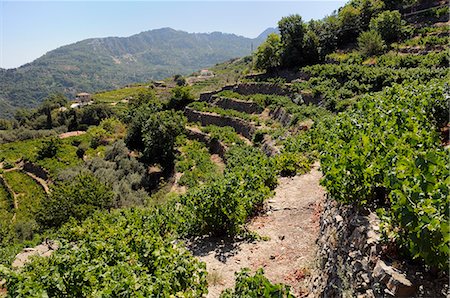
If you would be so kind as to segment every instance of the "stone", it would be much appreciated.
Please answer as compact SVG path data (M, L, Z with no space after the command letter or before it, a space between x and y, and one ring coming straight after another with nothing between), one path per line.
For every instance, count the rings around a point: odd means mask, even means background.
M387 287L396 297L409 297L413 296L416 290L416 287L407 279L405 275L400 273L394 272L394 273L388 282Z
M407 279L405 275L399 272L392 267L387 265L384 261L378 260L373 271L373 277L386 285L387 289L393 296L398 297L409 297L413 295L416 291L416 287Z
M362 275L361 273L361 276L365 283L369 284L370 283L370 279L367 273L363 273Z
M379 242L380 238L379 234L373 230L369 229L367 232L367 244L371 245Z
M336 215L335 218L336 222L338 223L343 221L343 220L342 216L338 215Z

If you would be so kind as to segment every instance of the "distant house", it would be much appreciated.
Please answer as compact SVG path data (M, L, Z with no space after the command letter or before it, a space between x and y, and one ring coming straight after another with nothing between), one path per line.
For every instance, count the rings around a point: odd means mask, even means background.
M87 103L91 101L91 95L90 93L86 93L82 92L84 93L79 93L76 95L76 99L75 100L80 103Z
M76 95L75 102L69 106L72 108L77 108L92 103L92 98L90 93L89 93L81 92L83 93L79 93Z
M203 77L207 77L214 76L214 73L211 71L207 69L204 69L200 71L200 76Z

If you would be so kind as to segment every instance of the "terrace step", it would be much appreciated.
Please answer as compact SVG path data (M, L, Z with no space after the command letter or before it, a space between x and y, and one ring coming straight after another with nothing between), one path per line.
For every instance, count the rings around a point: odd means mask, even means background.
M189 122L200 122L202 126L214 125L222 127L229 126L234 128L236 132L251 140L257 130L255 125L251 123L241 119L234 117L220 115L215 113L205 112L201 112L196 110L189 107L185 107L184 112L185 116L188 118Z

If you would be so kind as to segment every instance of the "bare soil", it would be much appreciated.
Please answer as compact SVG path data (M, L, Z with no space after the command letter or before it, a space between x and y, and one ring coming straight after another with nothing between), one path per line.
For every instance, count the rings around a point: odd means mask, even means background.
M207 297L219 297L221 292L225 289L234 286L235 272L246 267L255 272L258 268L263 268L266 276L271 282L288 284L297 297L307 294L303 283L311 268L315 251L315 243L318 233L318 213L326 192L319 184L321 174L318 167L316 163L310 173L290 178L280 178L275 196L269 201L265 212L255 218L249 223L248 229L269 240L250 242L243 241L239 242L228 238L205 238L190 244L190 248L194 255L206 263L209 276L209 293Z

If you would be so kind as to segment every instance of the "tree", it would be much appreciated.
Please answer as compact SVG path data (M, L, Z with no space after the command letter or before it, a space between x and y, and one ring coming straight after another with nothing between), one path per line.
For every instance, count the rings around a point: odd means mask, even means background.
M172 95L167 106L168 109L172 109L179 110L183 109L183 108L194 100L194 96L191 92L192 88L188 86L182 87L184 86L177 86L171 90Z
M114 114L114 112L110 106L103 104L93 104L95 105L90 105L81 109L81 117L80 124L93 125L99 125L102 120L108 118L112 117Z
M305 32L305 28L304 24L300 15L297 14L284 17L278 22L278 25L281 36L282 51L281 52L281 66L288 68L293 68L299 66L304 62L303 43Z
M128 148L132 150L136 150L143 151L144 147L143 139L142 134L144 125L147 119L149 119L151 115L162 110L162 104L157 101L150 101L146 103L139 106L136 106L130 109L127 117L128 119L128 125L127 132L125 138L125 142Z
M315 34L316 33L308 28L304 37L303 46L303 52L305 59L304 63L307 64L313 64L318 62L319 60L319 41L318 36Z
M272 33L267 37L266 41L259 46L254 56L255 64L255 68L259 70L264 70L270 72L274 70L279 67L281 62L280 58L281 44L281 40L280 35Z
M153 89L148 88L146 90L139 92L137 96L130 99L129 104L130 108L134 108L147 104L155 102L157 99L155 92Z
M50 140L44 141L42 145L37 154L37 159L50 158L56 156L56 155L60 149L61 145L61 140L58 138L51 138Z
M386 47L381 35L378 32L374 31L367 31L362 33L361 33L359 37L358 38L358 43L359 51L360 49L362 55L367 56L371 56L376 55L382 53L385 48Z
M184 127L187 121L181 112L176 112L172 110L168 110L151 114L147 121L146 121L142 131L143 143L144 147L143 154L144 160L149 163L159 163L164 167L171 165L173 163L174 155L174 146L176 137L184 132Z
M72 180L58 184L53 187L48 199L42 201L42 204L37 214L37 221L44 227L59 227L71 218L80 221L85 219L97 210L106 209L110 209L113 198L113 194L110 187L100 181L91 174L80 174Z
M46 127L50 130L53 126L52 116L51 114L52 110L65 106L68 102L66 97L64 95L60 94L55 94L50 96L43 101L41 105L38 109L38 113L43 114L46 116L47 122Z
M386 42L393 42L397 41L400 37L402 30L402 22L401 15L399 11L384 11L370 21L370 29L378 32Z
M176 74L175 76L174 74L173 80L174 78L174 82L176 82L177 86L185 86L186 84L186 80L182 75L178 74Z

